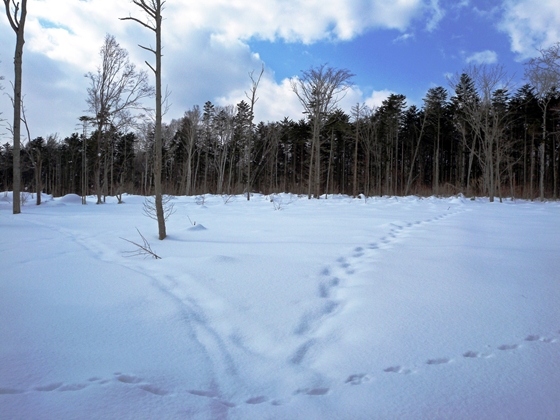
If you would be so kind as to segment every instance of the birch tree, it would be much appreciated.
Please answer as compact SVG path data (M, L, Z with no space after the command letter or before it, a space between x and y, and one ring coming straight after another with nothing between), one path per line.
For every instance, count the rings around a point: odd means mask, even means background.
M25 25L27 13L27 0L22 0L21 3L14 0L3 0L5 5L6 15L10 24L16 35L16 43L14 61L13 108L14 110L12 132L13 130L13 214L17 214L21 213L21 200L20 196L21 186L20 140L21 124L22 77L23 49L25 41L24 36Z

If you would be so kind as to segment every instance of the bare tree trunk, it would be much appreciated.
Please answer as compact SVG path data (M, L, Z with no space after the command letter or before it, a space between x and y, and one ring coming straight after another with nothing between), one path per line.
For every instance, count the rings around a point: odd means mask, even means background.
M309 165L308 187L308 199L311 199L312 195L313 185L313 166L314 154L315 144L314 135L311 143L311 147Z
M321 169L320 161L321 155L321 142L320 135L318 135L317 138L316 152L315 173L315 182L316 194L316 198L320 198L320 197Z
M10 9L10 0L4 0L7 18L16 35L16 45L14 59L14 89L13 106L14 110L13 123L13 214L17 214L21 213L21 199L20 195L21 189L20 136L21 132L22 68L23 61L24 33L27 10L27 0L21 0L21 12L19 9L19 3L13 3L14 8L13 13Z
M331 169L333 158L333 146L334 134L332 129L331 131L331 136L330 149L328 165L326 182L325 193L326 198L328 198L329 188L329 182L331 174Z
M558 193L557 195L558 189L558 148L555 143L553 146L553 198L555 201L558 197ZM555 139L554 142L556 143Z
M253 127L254 110L254 106L259 98L255 96L262 76L264 72L264 65L263 63L259 77L255 80L252 72L248 73L252 82L251 93L250 97L246 92L247 97L250 101L250 118L249 137L247 140L247 155L246 159L247 169L247 182L246 189L247 197L248 202L250 199L250 192L252 188L251 181L251 171L252 149Z
M36 200L36 205L41 205L42 179L41 175L42 169L42 158L41 151L37 149L36 153L35 164L35 179L36 195L37 193Z
M357 195L358 188L357 183L358 161L358 148L360 136L360 123L361 113L363 108L359 103L352 108L356 119L355 122L356 125L355 130L355 142L354 146L353 167L353 190L352 194L355 198Z
M410 189L412 178L415 163L420 144L423 136L425 126L427 119L427 113L425 113L424 118L419 136L415 149L414 154L411 161L410 170L407 181L404 194L405 196L409 194L408 193Z
M436 145L435 156L435 168L434 173L435 189L435 193L437 197L439 194L439 180L440 176L439 173L440 171L439 166L440 156L439 158L440 152L440 119L438 114L437 129Z
M161 4L160 0L157 0L157 7L154 11L156 24L156 66L155 70L156 82L156 113L155 136L156 144L154 184L155 184L155 201L158 226L159 239L162 240L166 238L166 230L162 199L162 185L161 181L162 171L162 102L161 79Z
M162 198L162 185L161 181L162 171L162 99L161 76L161 67L162 47L161 43L162 5L162 0L133 0L133 3L141 8L148 15L149 24L132 17L124 18L120 18L123 20L133 20L154 32L156 37L156 45L155 50L151 48L141 46L141 48L152 52L155 56L156 63L155 68L147 63L154 73L156 80L156 104L155 127L155 149L154 176L155 202L159 239L162 240L166 238L166 232L165 221Z
M525 128L524 133L524 140L523 159L523 198L527 199L527 131Z
M530 156L531 156L530 171L530 198L532 202L534 198L533 186L534 188L534 174L535 160L534 137L535 137L533 132L531 143Z
M545 147L544 140L539 146L539 183L540 201L544 201L544 188L545 166Z

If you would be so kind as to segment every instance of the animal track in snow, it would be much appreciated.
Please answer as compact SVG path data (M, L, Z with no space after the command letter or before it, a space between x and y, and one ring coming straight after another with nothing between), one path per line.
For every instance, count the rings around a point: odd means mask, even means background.
M192 390L187 391L187 392L193 395L206 397L211 398L217 397L218 396L217 392L213 391Z
M123 383L132 384L138 383L142 381L142 379L132 375L119 374L115 374L119 376L117 376L117 380Z
M525 341L536 341L540 340L540 336L536 335L530 335L525 338Z
M167 393L169 392L149 384L145 384L147 385L139 385L138 388L150 393L161 396L169 394Z
M397 366L392 366L384 369L384 372L393 373L406 374L410 374L412 371L410 369L406 369L399 365L395 365Z
M254 405L263 403L269 400L268 399L268 398L264 396L259 396L255 397L252 397L245 401L245 403Z
M359 385L369 380L369 377L365 374L353 374L348 377L345 382L347 384L355 385Z
M431 365L437 365L449 363L451 360L452 359L444 358L438 358L434 359L430 359L426 361L426 364Z
M331 294L331 290L335 287L339 285L340 281L337 277L335 277L326 282L321 282L319 286L319 297L324 298L329 298Z
M364 254L364 249L362 247L358 247L354 249L354 254L352 256L355 258L359 258L363 256Z
M315 340L311 339L313 340L309 340L303 344L299 347L298 348L294 354L290 359L292 363L297 365L301 363L306 355L311 346L315 343Z
M58 383L54 383L43 386L38 386L34 388L37 391L45 392L49 392L61 387L64 384L61 382L56 382Z
M556 339L547 337L542 337L538 335L530 335L525 338L525 341L529 341L530 342L535 341L539 341L545 343L552 343L556 342Z
M0 388L0 395L17 394L21 394L27 392L50 392L54 391L61 392L73 392L80 391L92 385L103 385L116 380L116 383L119 383L127 385L134 385L138 388L153 395L162 396L169 394L169 391L166 390L145 382L140 378L133 375L122 374L121 372L116 372L114 379L105 379L96 376L88 378L86 381L79 383L71 383L55 382L34 386L27 390L8 388ZM196 393L196 391L192 391L191 393Z
M463 354L463 357L468 358L486 358L490 357L490 355L483 353L476 352L470 351L468 351Z
M87 387L89 385L87 384L67 384L69 385L64 385L58 388L58 391L63 391L61 392L68 391L78 391L83 389Z
M328 393L329 389L330 388L313 388L315 389L311 389L306 392L307 395L316 396L326 395Z
M498 346L498 349L503 351L512 350L519 348L519 345L515 344L506 344Z
M236 404L232 402L219 398L219 394L215 391L193 390L189 390L188 393L196 396L210 398L227 407L230 408L236 407ZM162 395L160 394L155 394L158 395Z
M302 394L313 396L321 396L325 395L329 392L330 388L303 388L295 391L293 395Z
M299 323L294 331L295 335L302 335L308 332L313 328L313 324L320 320L321 318L334 312L339 305L339 303L332 300L327 300L321 307L307 313L302 316Z

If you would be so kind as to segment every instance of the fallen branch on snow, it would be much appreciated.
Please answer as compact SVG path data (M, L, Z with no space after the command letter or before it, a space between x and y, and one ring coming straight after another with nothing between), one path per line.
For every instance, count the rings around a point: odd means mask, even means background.
M136 229L143 241L142 245L133 241L120 237L122 239L136 246L138 249L131 251L124 251L125 256L129 257L136 256L144 256L144 258L151 256L156 259L161 259L161 257L156 254L151 248L150 244L140 232L137 228Z

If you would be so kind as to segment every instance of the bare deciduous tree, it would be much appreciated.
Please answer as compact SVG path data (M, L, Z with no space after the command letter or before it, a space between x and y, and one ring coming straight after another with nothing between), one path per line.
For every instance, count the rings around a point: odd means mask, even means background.
M476 138L476 142L473 141L473 148L476 143L480 146L469 150L478 158L483 174L484 185L489 197L490 201L494 201L499 180L500 171L498 167L501 160L497 159L506 126L507 113L501 112L495 107L495 92L507 92L511 82L502 65L482 65L470 66L463 73L468 75L473 82L478 96L477 100L464 101L462 111L466 120ZM456 91L458 85L451 82Z
M199 106L193 106L193 108L184 114L180 131L180 138L185 151L185 159L183 163L181 187L181 191L184 191L185 195L190 195L192 190L193 179L192 172L192 161L193 153L202 116Z
M539 154L540 166L539 177L540 201L544 200L545 149L547 137L547 112L550 102L560 96L560 55L560 41L549 48L539 50L541 56L530 59L527 64L525 75L535 90L535 94L542 112L542 140L539 146Z
M27 13L27 0L22 0L21 3L14 0L4 0L6 14L9 22L16 35L16 45L14 59L14 82L13 86L14 90L13 101L14 114L13 119L13 214L17 214L21 213L20 191L21 187L20 147L21 114L22 82L23 47L25 42L24 36L24 32Z
M90 81L90 86L87 90L88 96L86 101L89 106L89 111L94 115L90 118L94 122L97 132L97 157L94 169L94 186L96 190L98 204L102 203L103 190L107 194L108 184L108 165L107 156L110 150L108 131L112 129L117 131L131 125L134 118L130 111L143 109L142 100L153 95L153 88L148 85L148 74L144 71L138 72L134 64L129 61L127 51L120 46L113 35L107 34L100 52L102 63L98 68L96 73L89 73L85 75ZM103 183L101 181L101 169L103 165L104 170ZM102 166L102 156L106 158Z
M246 145L245 150L247 155L245 159L247 164L247 181L246 188L247 200L250 201L250 191L252 187L251 162L252 162L252 139L253 129L254 107L259 98L256 95L257 90L261 79L264 72L264 64L262 64L261 71L257 78L254 77L254 73L252 70L249 74L251 81L251 85L250 94L246 92L246 96L250 102L250 120L249 122L250 128L248 131L248 138L246 141Z
M312 134L309 169L308 198L311 198L313 190L317 199L320 195L320 182L321 176L320 159L321 141L320 134L328 116L335 109L337 104L343 97L345 93L352 85L351 79L354 75L345 69L335 69L324 64L303 72L301 77L292 80L291 86L304 108L304 113L308 115L312 125Z
M154 176L155 204L157 216L159 240L163 240L167 236L166 232L164 211L162 201L162 185L161 181L162 169L162 104L161 69L162 47L161 40L162 12L165 1L159 0L132 0L132 3L139 7L147 16L146 22L130 16L120 20L131 20L154 32L156 39L156 49L149 47L138 45L142 48L153 53L156 61L155 67L146 62L148 66L154 73L156 81L156 103L155 126L155 159Z

